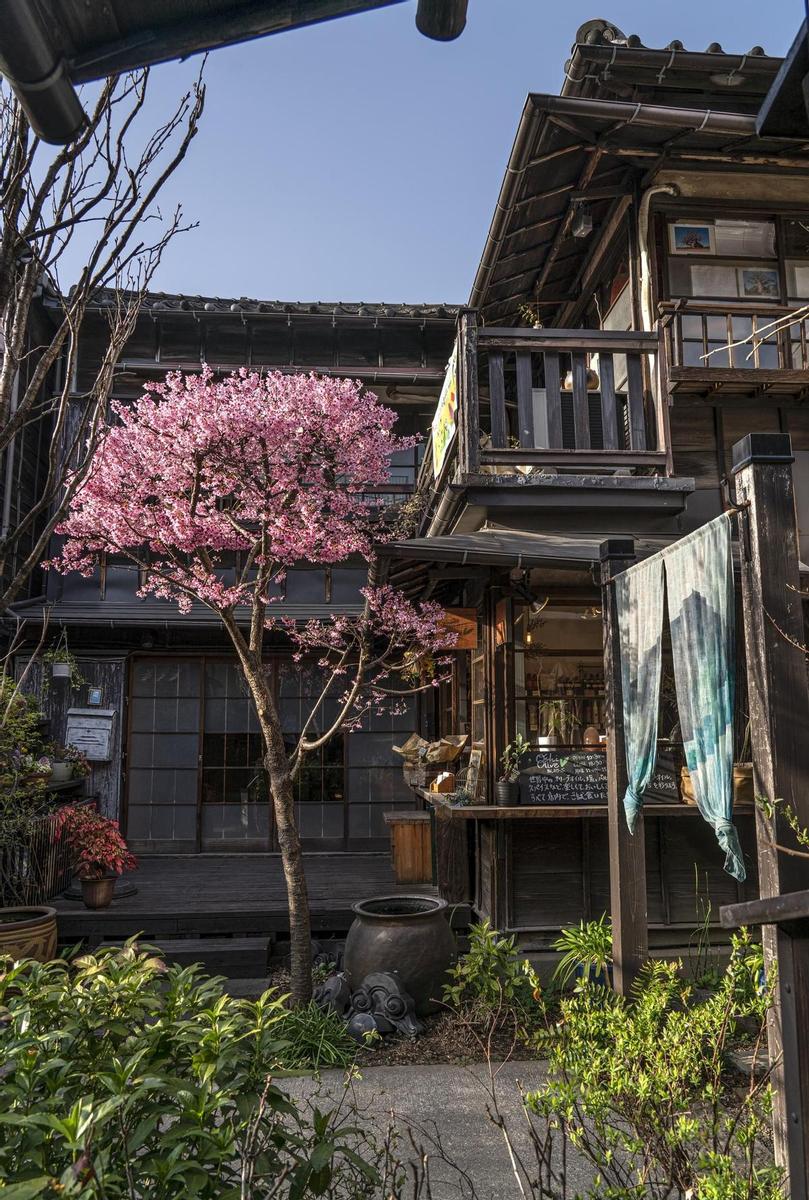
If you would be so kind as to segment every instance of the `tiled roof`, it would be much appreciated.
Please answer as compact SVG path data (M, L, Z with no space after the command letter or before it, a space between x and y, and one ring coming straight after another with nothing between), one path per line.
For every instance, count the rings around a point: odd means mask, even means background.
M331 317L403 318L454 320L460 307L456 304L438 303L425 303L415 304L382 302L304 301L259 300L247 297L227 298L157 292L148 292L144 298L143 310L157 312L232 313L294 315L310 315ZM111 304L114 294L111 289L103 289L96 298L96 304L100 307Z
M731 58L739 58L739 52L727 53L719 43L714 41L703 49L694 47L689 51L679 39L674 39L663 47L647 46L638 34L624 34L614 23L601 19L594 19L582 25L577 32L573 46L584 44L592 45L605 44L645 49L682 51L713 54L726 54ZM757 44L745 53L745 57L768 57L763 47Z

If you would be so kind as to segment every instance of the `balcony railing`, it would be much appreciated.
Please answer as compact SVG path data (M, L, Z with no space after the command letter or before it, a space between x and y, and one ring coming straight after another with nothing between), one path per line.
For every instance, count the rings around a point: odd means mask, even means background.
M753 312L749 305L688 300L664 306L661 324L664 339L669 385L675 390L693 383L705 382L714 385L776 386L780 388L805 388L809 382L809 315L803 306L764 306Z
M666 412L655 396L657 333L586 330L510 328L479 326L475 310L465 310L460 314L457 353L457 433L439 469L439 485L457 473L529 474L534 471L568 473L666 471L668 466ZM430 455L424 462L423 475L430 472Z

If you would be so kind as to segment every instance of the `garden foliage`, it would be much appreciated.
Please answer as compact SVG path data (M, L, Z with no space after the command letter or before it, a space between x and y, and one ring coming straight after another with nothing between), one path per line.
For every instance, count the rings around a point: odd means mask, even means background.
M282 996L269 992L256 1001L235 1000L222 993L221 981L200 977L199 969L168 966L159 958L130 944L67 962L9 964L0 979L0 1175L2 1200L81 1196L85 1200L249 1197L253 1200L323 1196L351 1199L395 1193L387 1151L358 1129L350 1103L338 1101L307 1107L293 1103L278 1080L293 1067L313 1067L316 1053L325 1064L346 1060L347 1044L333 1025L323 1022L318 1036L313 1015L292 1023Z
M728 1070L728 1054L741 1019L755 1023L760 1041L771 999L772 981L761 987L762 952L745 931L735 937L729 966L711 996L696 1004L691 986L680 977L678 963L650 962L640 977L631 1002L592 981L582 980L572 994L561 999L559 1017L536 1036L536 1049L548 1057L549 1081L545 1087L524 1097L527 1111L533 1117L537 1164L530 1169L542 1180L534 1196L558 1200L574 1194L565 1181L565 1162L572 1146L588 1160L596 1175L588 1200L783 1200L782 1175L772 1162L770 1135L771 1092L767 1072L744 1079Z
M469 928L469 948L451 970L443 994L444 1003L456 1011L478 1032L484 1035L510 1024L516 1033L531 1027L541 1017L539 981L528 960L517 953L514 936L506 937L492 929L488 920Z

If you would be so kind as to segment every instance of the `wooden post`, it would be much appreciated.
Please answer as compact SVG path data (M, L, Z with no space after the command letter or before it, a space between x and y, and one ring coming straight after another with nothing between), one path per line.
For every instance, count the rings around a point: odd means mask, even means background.
M753 766L757 795L789 803L803 827L809 827L809 697L798 567L798 550L791 465L793 461L790 438L782 434L751 434L733 446L733 470L740 513L741 576ZM787 1193L793 1200L809 1200L809 936L796 935L774 923L762 928L767 970L777 970L777 995L768 1030L775 1091L774 1130L776 1157L789 1174ZM796 840L778 810L773 822L757 810L758 855L761 897L772 897L809 888L809 861L774 849L774 841L794 849Z
M473 474L478 472L480 457L480 434L478 384L477 325L477 309L463 308L459 311L457 324L458 332L457 351L458 425L458 464L461 474Z
M611 910L613 931L614 987L621 995L628 995L638 972L648 956L648 938L644 823L642 812L639 816L634 836L628 831L622 800L627 786L618 626L613 578L635 562L633 539L611 539L601 544L601 576L604 631L604 660L607 748L608 812Z

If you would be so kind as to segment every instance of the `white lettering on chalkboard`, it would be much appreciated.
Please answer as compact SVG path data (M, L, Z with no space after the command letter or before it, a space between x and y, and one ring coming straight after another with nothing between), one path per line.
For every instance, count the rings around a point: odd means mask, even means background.
M598 805L607 803L607 772L606 755L600 751L574 751L566 754L558 751L531 751L525 756L520 774L520 798L523 805ZM658 768L646 792L646 798L675 802L679 799L677 780L671 771Z

